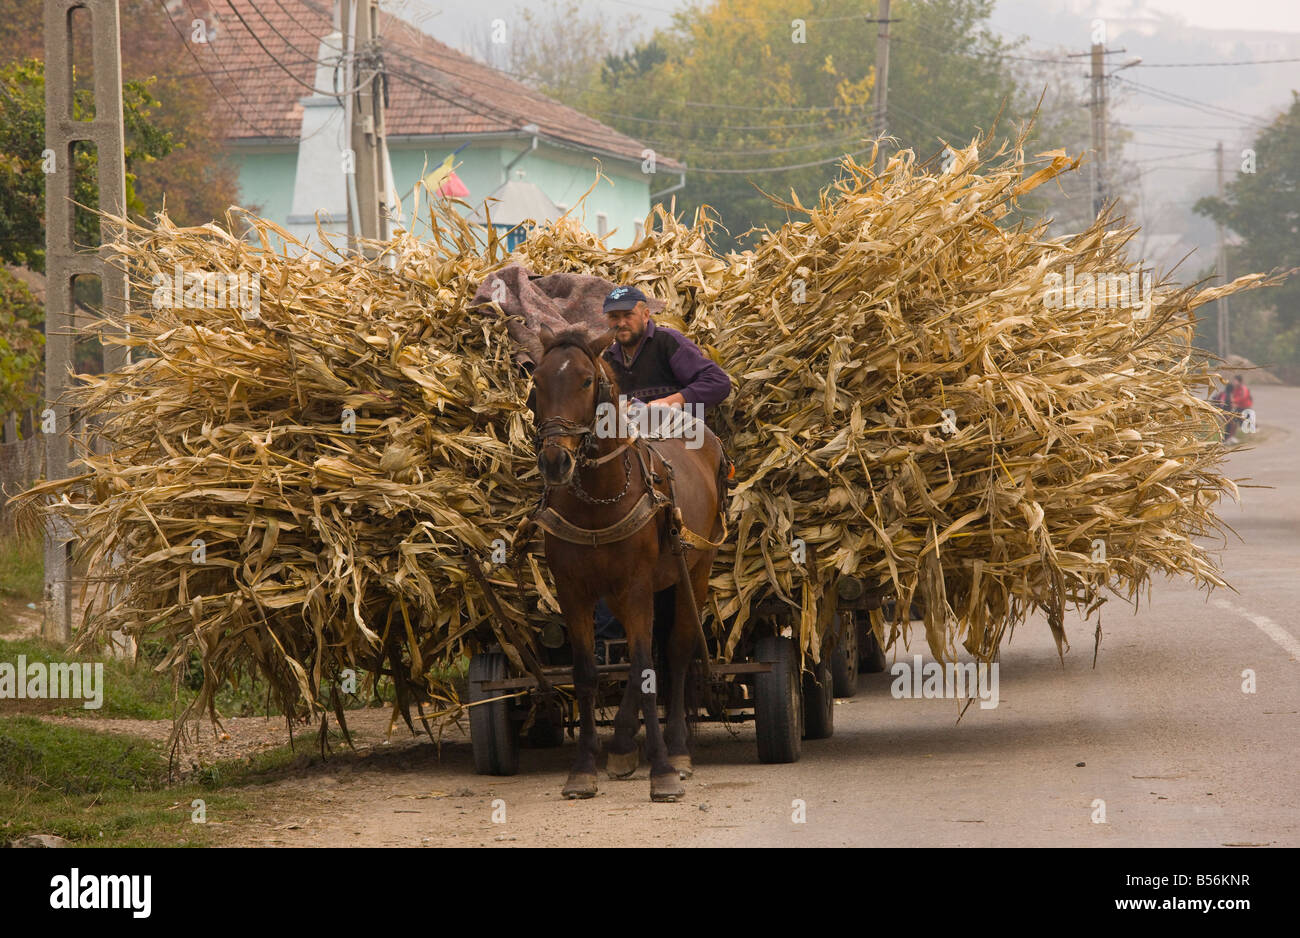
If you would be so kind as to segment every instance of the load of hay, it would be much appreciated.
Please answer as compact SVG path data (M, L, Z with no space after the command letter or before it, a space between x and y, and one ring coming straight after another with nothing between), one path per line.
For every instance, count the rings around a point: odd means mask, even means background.
M267 680L286 714L342 710L337 686L346 668L392 678L400 708L455 702L446 665L488 637L527 659L532 631L557 610L537 543L522 561L522 587L495 558L539 495L525 377L514 364L504 322L471 307L477 284L505 263L522 263L538 274L574 271L636 285L667 302L661 319L688 332L729 371L737 387L715 422L737 466L728 525L735 535L719 554L708 613L727 650L734 648L759 601L790 602L803 650L816 658L833 610L825 597L839 575L881 580L900 597L889 641L899 637L909 602L922 604L930 649L951 658L959 641L983 657L1032 609L1045 610L1059 641L1066 605L1094 609L1108 589L1132 599L1157 571L1222 585L1216 566L1195 539L1218 528L1213 505L1233 484L1221 474L1214 413L1195 393L1212 379L1189 348L1193 309L1219 295L1262 282L1260 275L1202 292L1157 282L1147 305L1122 309L1078 301L1077 283L1134 269L1123 249L1132 232L1104 219L1064 240L1007 220L1018 196L1077 164L1057 153L1030 169L1018 151L981 162L974 143L942 174L899 154L879 177L848 159L839 183L745 254L716 256L705 218L688 225L657 209L634 247L615 251L568 218L534 232L508 260L495 240L484 249L455 212L437 212L430 237L397 236L372 259L330 260L302 249L271 223L251 219L259 244L214 227L132 226L118 247L142 306L126 323L134 363L118 373L83 380L72 396L79 413L102 422L102 452L83 453L84 472L28 492L70 523L101 590L90 601L77 641L88 645L117 630L170 648L162 667L180 668L197 652L206 679L194 707L208 710L221 683L250 670ZM257 317L235 308L147 302L175 270L254 275L259 285ZM515 631L505 631L462 553L477 557ZM1070 303L1050 301L1054 282L1069 273Z

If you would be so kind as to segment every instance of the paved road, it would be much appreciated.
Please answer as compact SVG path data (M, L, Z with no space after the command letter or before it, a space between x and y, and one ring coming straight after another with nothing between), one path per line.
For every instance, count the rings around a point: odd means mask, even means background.
M757 765L751 725L732 735L716 726L705 727L697 744L696 773L684 804L650 805L645 775L628 782L602 781L601 795L588 802L562 802L557 795L573 748L523 752L523 773L503 780L474 776L465 744L445 745L440 761L428 754L403 772L363 770L308 781L320 804L286 784L275 820L311 815L311 824L273 835L280 843L544 844L990 846L994 845L1137 846L1300 845L1296 766L1300 726L1300 586L1300 388L1255 388L1262 429L1257 449L1232 454L1230 474L1271 488L1244 488L1242 506L1227 505L1223 513L1242 538L1224 550L1223 565L1237 593L1220 591L1210 598L1183 582L1156 582L1149 604L1133 614L1110 604L1097 668L1092 669L1092 628L1077 618L1066 622L1073 649L1061 667L1044 621L1028 621L1002 653L999 707L968 710L959 726L955 701L893 699L889 674L862 676L858 696L837 705L834 738L805 744L801 762L783 766ZM492 800L504 801L506 823L491 823ZM1243 672L1255 672L1256 693L1242 693ZM796 798L805 804L806 821L794 822ZM1105 823L1094 823L1099 801L1104 801ZM250 829L245 842L266 842ZM912 648L925 650L918 631Z

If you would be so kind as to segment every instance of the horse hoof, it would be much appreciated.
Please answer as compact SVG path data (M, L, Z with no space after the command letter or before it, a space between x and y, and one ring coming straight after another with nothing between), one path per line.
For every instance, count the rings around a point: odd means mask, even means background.
M627 753L621 753L607 752L606 772L611 779L627 779L635 773L640 763L639 749L635 748Z
M685 788L682 784L680 776L676 770L666 774L651 777L651 802L658 802L675 803L685 795Z
M693 765L689 754L681 754L679 755L669 755L668 760L673 768L677 770L681 779L688 779L692 777L693 773Z
M571 773L561 795L570 800L593 798L597 793L597 779L595 773Z

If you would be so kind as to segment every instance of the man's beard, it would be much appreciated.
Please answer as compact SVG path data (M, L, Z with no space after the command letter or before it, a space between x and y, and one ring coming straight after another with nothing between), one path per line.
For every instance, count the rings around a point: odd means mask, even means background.
M621 333L616 333L619 343L629 348L634 348L640 342L644 335L645 331L644 326L637 330L633 331L631 335L626 339L622 338Z

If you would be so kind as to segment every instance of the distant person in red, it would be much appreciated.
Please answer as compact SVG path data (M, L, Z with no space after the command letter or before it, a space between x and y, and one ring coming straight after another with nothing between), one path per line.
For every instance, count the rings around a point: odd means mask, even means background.
M1224 389L1211 398L1220 408L1233 414L1228 420L1224 430L1224 442L1230 445L1238 444L1237 434L1242 422L1241 414L1253 407L1253 398L1241 375L1236 375L1225 385Z
M1233 414L1240 415L1253 408L1253 397L1242 376L1237 374L1234 378L1234 388L1231 400ZM1242 422L1238 416L1229 442L1236 443L1236 431Z

